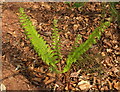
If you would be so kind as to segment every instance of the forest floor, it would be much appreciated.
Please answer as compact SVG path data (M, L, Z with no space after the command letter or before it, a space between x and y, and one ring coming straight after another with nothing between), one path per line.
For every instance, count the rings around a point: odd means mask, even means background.
M28 16L30 16L32 21L36 28L39 34L46 40L48 44L52 44L51 38L53 23L53 19L58 19L58 26L59 32L61 39L61 48L62 46L61 52L63 56L63 61L60 62L61 66L58 65L60 70L62 70L65 63L65 59L70 51L72 47L75 40L77 34L79 34L83 37L79 41L80 44L86 41L91 32L97 27L99 26L102 19L102 3L87 3L81 8L76 8L64 3L59 3L45 2L47 3L39 2L18 2L12 2L10 3L3 3L2 14L2 67L3 75L2 84L4 84L7 90L88 90L120 90L120 33L120 29L116 21L115 22L111 22L110 27L107 28L102 35L101 40L97 42L98 43L94 45L85 53L87 54L82 55L83 59L72 65L71 69L67 73L58 74L49 71L48 65L43 62L40 57L38 57L31 45L29 39L27 39L23 29L21 28L18 16L20 7L24 8ZM108 20L110 15L109 11L105 10L105 15L106 13L105 19ZM117 5L116 8L120 12L120 5ZM109 8L108 4L105 6ZM16 68L19 67L19 69Z

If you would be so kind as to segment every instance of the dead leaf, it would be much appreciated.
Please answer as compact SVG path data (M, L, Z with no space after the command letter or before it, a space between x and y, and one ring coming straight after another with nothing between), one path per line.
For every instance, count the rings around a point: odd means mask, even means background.
M55 79L53 78L45 82L46 85L51 83L55 81Z
M73 27L74 31L76 31L80 25L78 24L74 24Z
M91 86L89 82L87 81L82 80L82 81L79 82L78 85L81 90L86 90L90 88Z
M55 77L55 73L51 74L53 73L47 73L47 75L51 77Z
M27 52L31 51L30 50L30 48L28 47L24 47L24 51Z
M120 90L120 82L118 81L119 82L114 82L114 88L117 88L115 89Z
M33 4L33 9L36 9L40 7L38 6L40 5L36 4L34 6Z
M36 19L29 19L31 20L33 25L36 26L38 25L38 23Z
M46 4L48 3L42 2L41 1L42 5L43 6L47 9L50 10L51 9L50 5Z
M1 92L3 91L6 92L6 88L4 84L1 84L0 87Z
M106 51L111 53L113 50L111 49L106 49Z
M79 74L81 70L78 71L73 73L71 73L70 77L78 77Z
M67 82L67 86L66 84L65 90L69 90L69 84Z
M75 18L78 19L76 20L82 21L83 19L84 18L80 16Z
M101 52L101 55L104 56L105 56L105 52Z
M57 81L56 84L64 87L64 85L59 81Z

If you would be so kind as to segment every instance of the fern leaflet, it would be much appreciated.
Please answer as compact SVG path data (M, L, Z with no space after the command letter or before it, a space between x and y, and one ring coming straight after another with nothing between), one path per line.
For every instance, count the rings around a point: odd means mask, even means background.
M57 29L58 25L57 24L58 20L54 19L53 22L53 28L52 33L53 31L52 36L53 44L52 42L53 46L53 48L52 46L55 56L57 57L57 61L55 63L61 62L60 61L61 57L60 48L61 50L60 45L60 36L58 32L58 27Z

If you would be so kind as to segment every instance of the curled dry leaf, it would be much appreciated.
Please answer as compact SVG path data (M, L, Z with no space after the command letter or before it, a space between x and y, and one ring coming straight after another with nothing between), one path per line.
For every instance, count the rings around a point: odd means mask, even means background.
M76 31L80 25L78 24L74 24L73 27L74 31Z
M44 81L46 83L49 79L49 77L46 77Z
M79 74L81 70L79 70L79 71L71 73L70 77L78 77Z

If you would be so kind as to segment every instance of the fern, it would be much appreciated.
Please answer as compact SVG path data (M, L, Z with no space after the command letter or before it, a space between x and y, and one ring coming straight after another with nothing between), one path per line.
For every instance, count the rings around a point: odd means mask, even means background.
M43 39L38 33L35 29L34 25L33 27L31 20L30 22L30 19L25 13L23 8L20 8L19 13L20 11L19 19L20 17L20 21L22 24L22 26L25 30L25 32L27 36L30 40L30 41L33 46L35 50L45 63L52 66L55 71L57 67L55 64L56 58L54 52L53 54L53 49L52 51L50 47L47 47L49 46L45 43L47 42L43 40Z
M73 63L77 61L75 60L78 60L80 56L81 55L87 51L92 45L96 43L96 39L98 39L99 40L101 36L101 32L103 32L110 24L110 22L106 22L104 23L99 27L95 29L89 37L87 41L86 39L86 42L82 44L79 44L81 45L74 50L74 51L69 54L66 62L67 63L65 67L64 68L63 73L68 71L70 68L72 64Z
M46 64L51 66L52 70L58 72L58 73L62 73L66 72L70 69L71 65L79 59L80 55L84 54L92 45L96 43L96 39L98 39L99 40L101 36L101 32L103 32L110 24L110 22L106 22L102 24L101 25L101 26L95 29L89 37L87 41L86 39L86 42L77 47L78 44L77 43L80 38L79 34L76 39L75 44L74 43L75 48L73 48L72 52L69 54L67 59L66 64L62 72L60 72L57 68L56 64L59 62L60 62L61 57L60 48L60 40L58 32L57 24L57 20L54 19L53 23L53 27L54 25L52 32L53 30L52 38L53 42L53 46L52 48L47 45L46 42L35 29L34 25L33 27L31 20L30 22L30 19L25 13L23 8L20 8L20 22L23 24L21 24L23 28L24 29L27 36L30 40L30 41L33 46L35 50L42 59Z

